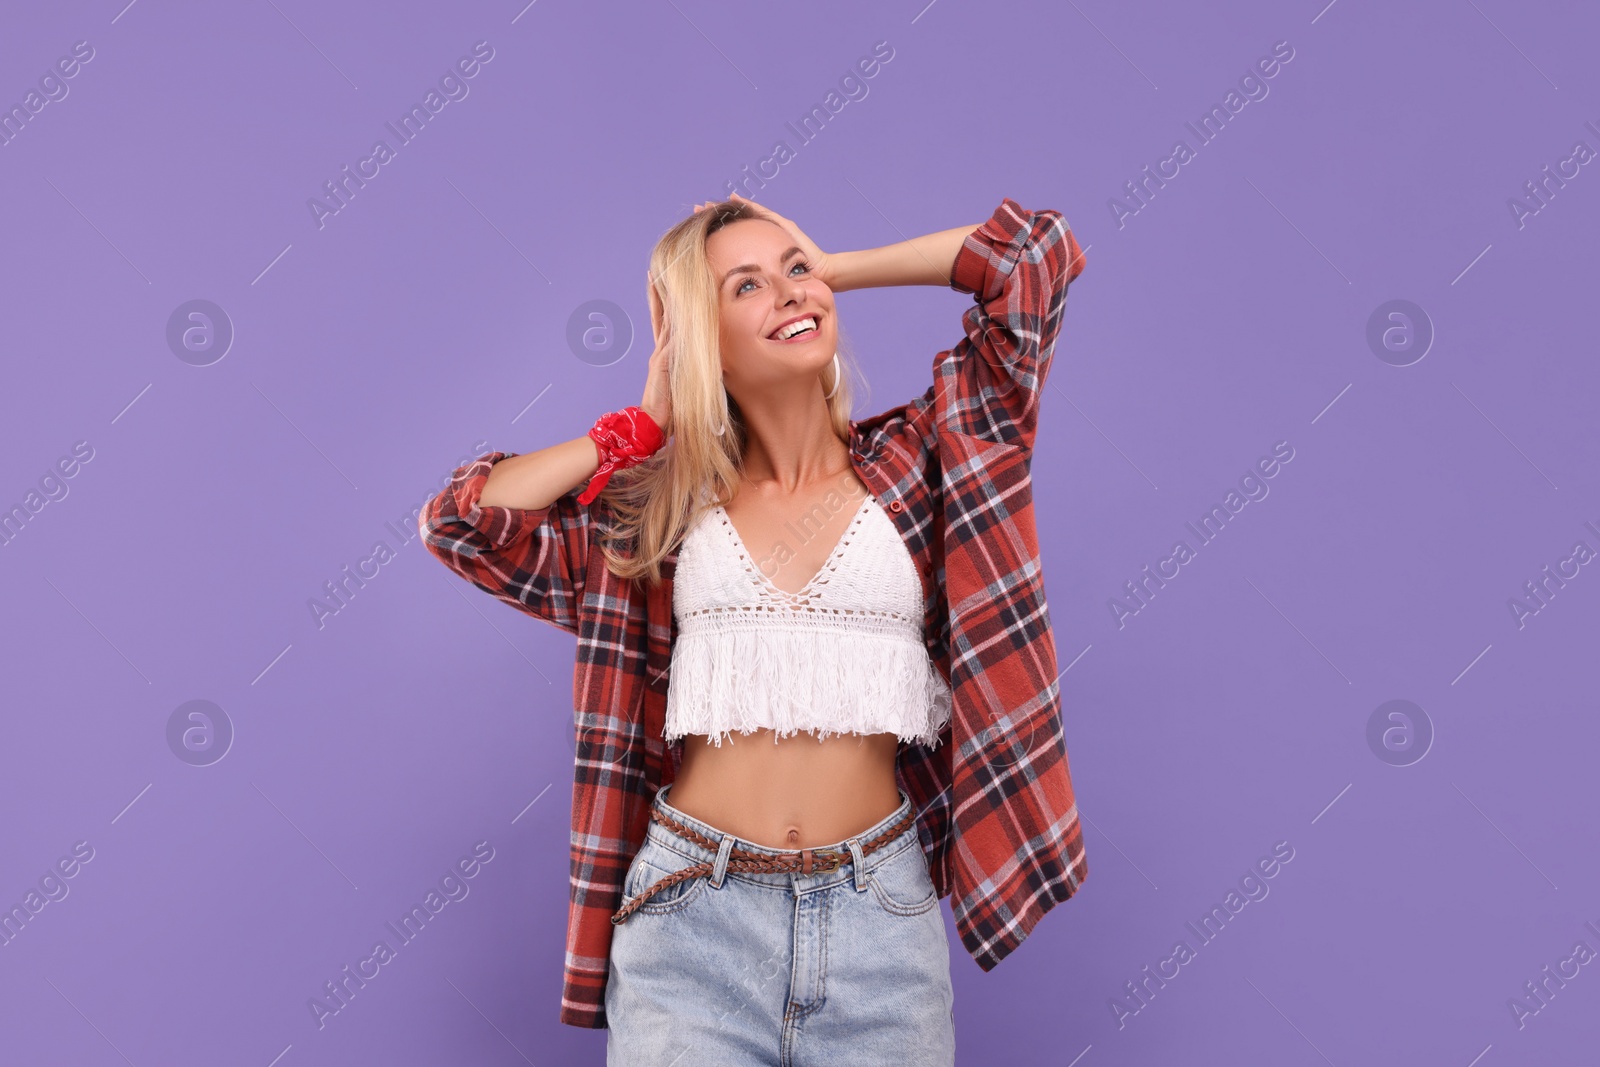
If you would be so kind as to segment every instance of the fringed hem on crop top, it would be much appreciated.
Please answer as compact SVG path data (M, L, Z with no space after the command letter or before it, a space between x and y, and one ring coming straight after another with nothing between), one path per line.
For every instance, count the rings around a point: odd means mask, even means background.
M901 741L934 747L951 713L951 690L923 644L923 589L912 557L891 520L869 493L819 572L797 594L781 590L758 568L722 507L714 507L683 537L674 577L674 613L678 627L671 662L664 737L670 742L689 734L705 734L720 748L724 736L770 728L775 739L806 731L817 735L894 733Z

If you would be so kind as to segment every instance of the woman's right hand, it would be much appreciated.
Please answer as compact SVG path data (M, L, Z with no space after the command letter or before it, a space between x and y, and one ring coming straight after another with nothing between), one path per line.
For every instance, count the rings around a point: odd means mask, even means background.
M647 273L652 331L654 339L654 351L650 357L643 398L639 406L651 416L667 437L672 433L669 423L671 413L669 380L671 347L670 324L667 319L665 303L654 278Z

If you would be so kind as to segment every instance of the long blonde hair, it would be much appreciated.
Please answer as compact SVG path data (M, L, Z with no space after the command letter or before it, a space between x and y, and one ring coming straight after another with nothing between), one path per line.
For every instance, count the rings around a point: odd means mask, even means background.
M668 366L671 436L667 444L647 461L615 473L595 501L607 505L613 518L599 545L609 571L625 580L644 578L653 586L662 582L662 563L702 512L731 501L742 475L747 436L743 415L722 384L718 286L705 252L709 235L737 220L763 218L757 208L727 199L678 222L659 239L650 256L650 275L655 278L671 328L673 349ZM849 368L853 363L840 330L839 367L843 381L835 383L831 369L823 371L817 388L834 393L827 401L832 428L841 441L848 443L853 405Z

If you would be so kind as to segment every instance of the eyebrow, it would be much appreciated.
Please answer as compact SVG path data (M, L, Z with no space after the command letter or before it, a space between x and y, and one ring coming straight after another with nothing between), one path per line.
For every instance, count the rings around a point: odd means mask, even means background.
M750 274L759 272L761 268L753 264L745 264L731 268L725 275L720 284L724 285L737 274ZM803 250L798 246L792 246L784 251L780 257L780 265L797 254L803 254Z

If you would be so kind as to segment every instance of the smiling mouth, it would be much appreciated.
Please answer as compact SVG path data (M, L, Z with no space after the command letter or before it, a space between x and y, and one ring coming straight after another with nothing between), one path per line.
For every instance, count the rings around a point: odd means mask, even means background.
M798 339L812 337L820 331L820 315L813 315L788 324L771 334L767 339L777 343L784 343Z

